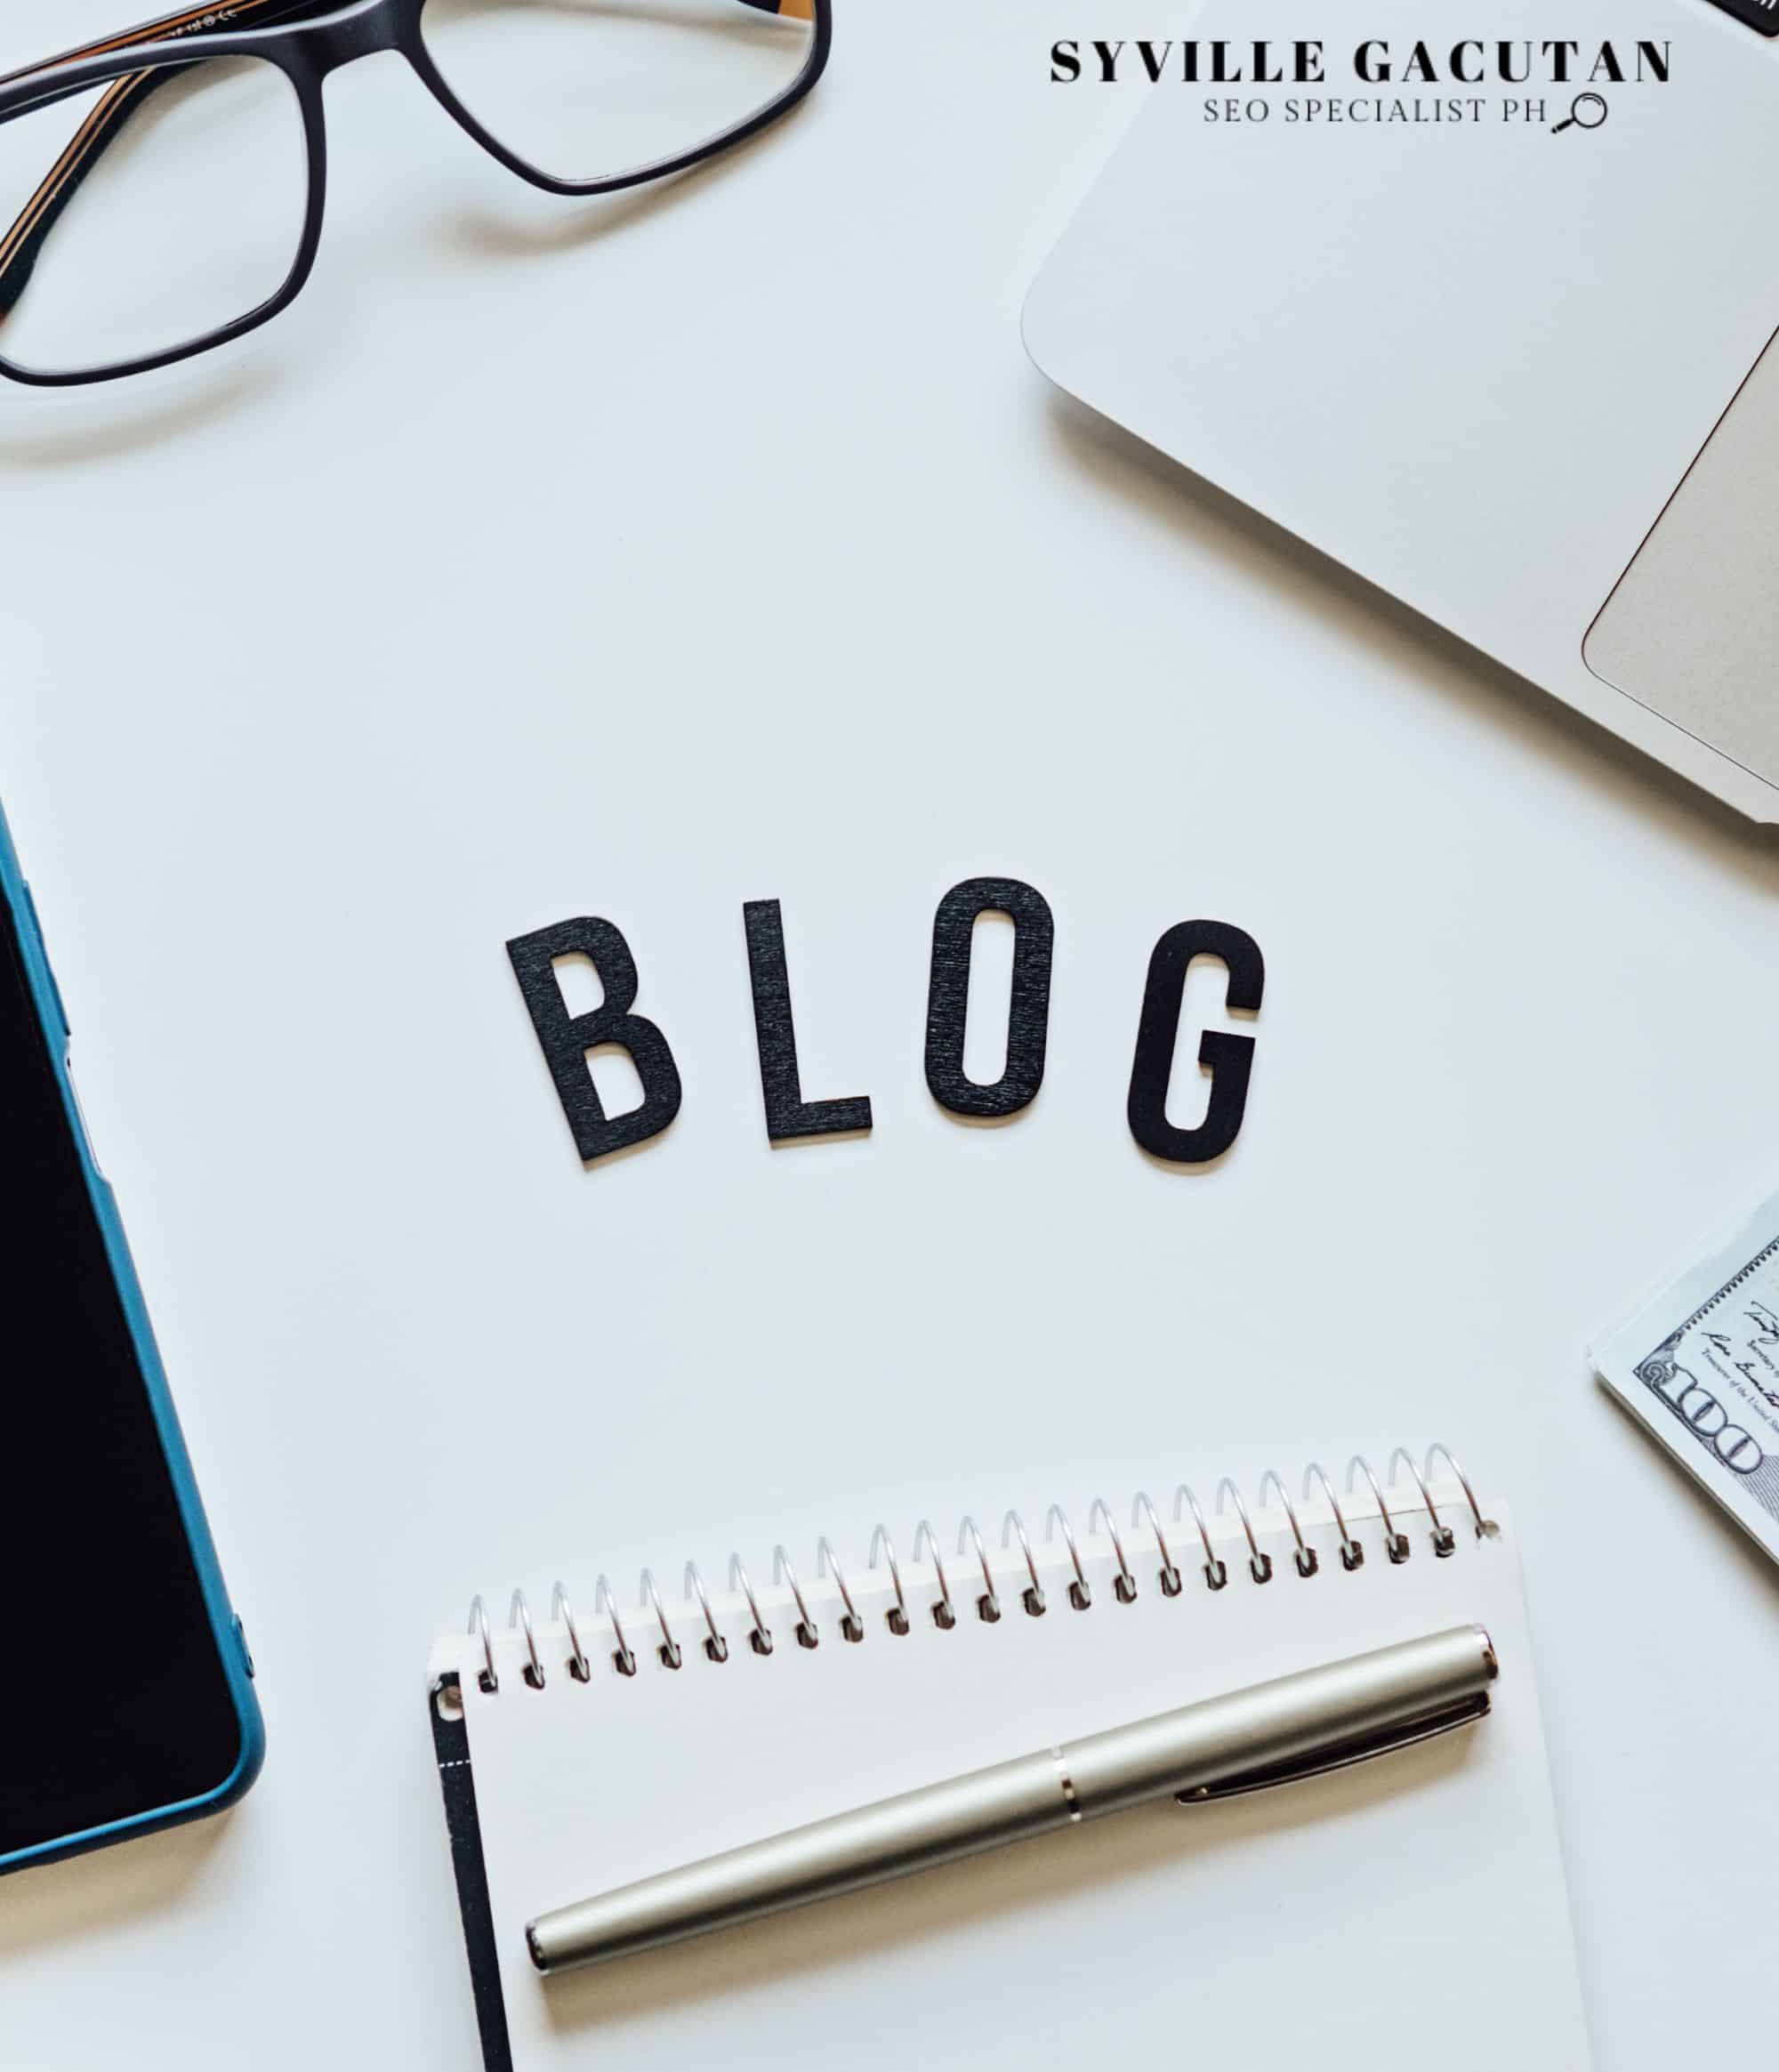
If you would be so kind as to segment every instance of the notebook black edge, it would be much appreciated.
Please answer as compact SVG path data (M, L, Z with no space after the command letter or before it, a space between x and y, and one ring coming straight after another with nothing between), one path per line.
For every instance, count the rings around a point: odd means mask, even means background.
M460 1694L458 1676L447 1673L429 1689L427 1702L463 1931L466 1955L486 2072L513 2072L513 2060L507 2026L466 1723L460 1702L446 1711L439 1700Z

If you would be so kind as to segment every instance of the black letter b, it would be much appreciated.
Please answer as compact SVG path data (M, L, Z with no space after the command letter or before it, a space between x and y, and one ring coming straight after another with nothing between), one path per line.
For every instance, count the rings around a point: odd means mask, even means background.
M621 931L604 919L580 916L508 941L508 954L582 1160L590 1161L646 1141L664 1130L678 1113L681 1098L680 1080L667 1041L654 1022L630 1012L640 984L634 961ZM587 1052L600 1044L613 1044L628 1052L645 1092L640 1107L608 1119L588 1067ZM584 954L595 966L605 995L600 1007L576 1017L568 1013L553 966L555 957Z

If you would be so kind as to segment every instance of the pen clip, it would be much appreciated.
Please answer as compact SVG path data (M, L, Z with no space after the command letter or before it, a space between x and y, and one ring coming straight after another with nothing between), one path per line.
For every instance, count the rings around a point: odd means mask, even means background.
M1298 1758L1261 1766L1175 1795L1181 1805L1196 1805L1308 1779L1405 1749L1482 1720L1492 1709L1488 1692L1480 1692L1461 1703L1381 1732L1312 1749Z

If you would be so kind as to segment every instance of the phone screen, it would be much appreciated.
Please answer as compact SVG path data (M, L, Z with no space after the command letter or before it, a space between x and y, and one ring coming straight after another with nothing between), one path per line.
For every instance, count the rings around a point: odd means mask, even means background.
M9 900L0 897L0 1583L12 1630L0 1705L0 1858L210 1793L231 1777L244 1732L227 1681L145 1386L52 1066L48 1038L28 990Z

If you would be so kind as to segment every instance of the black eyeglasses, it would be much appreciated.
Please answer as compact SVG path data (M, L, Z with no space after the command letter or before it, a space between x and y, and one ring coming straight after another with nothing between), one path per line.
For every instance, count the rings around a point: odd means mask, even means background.
M322 0L215 0L0 77L0 373L40 386L103 381L165 365L236 338L284 310L306 282L319 241L326 175L322 82L332 70L378 51L398 50L458 125L506 167L536 187L573 197L607 193L669 176L736 145L784 115L816 85L830 53L831 0L361 0L342 8Z

